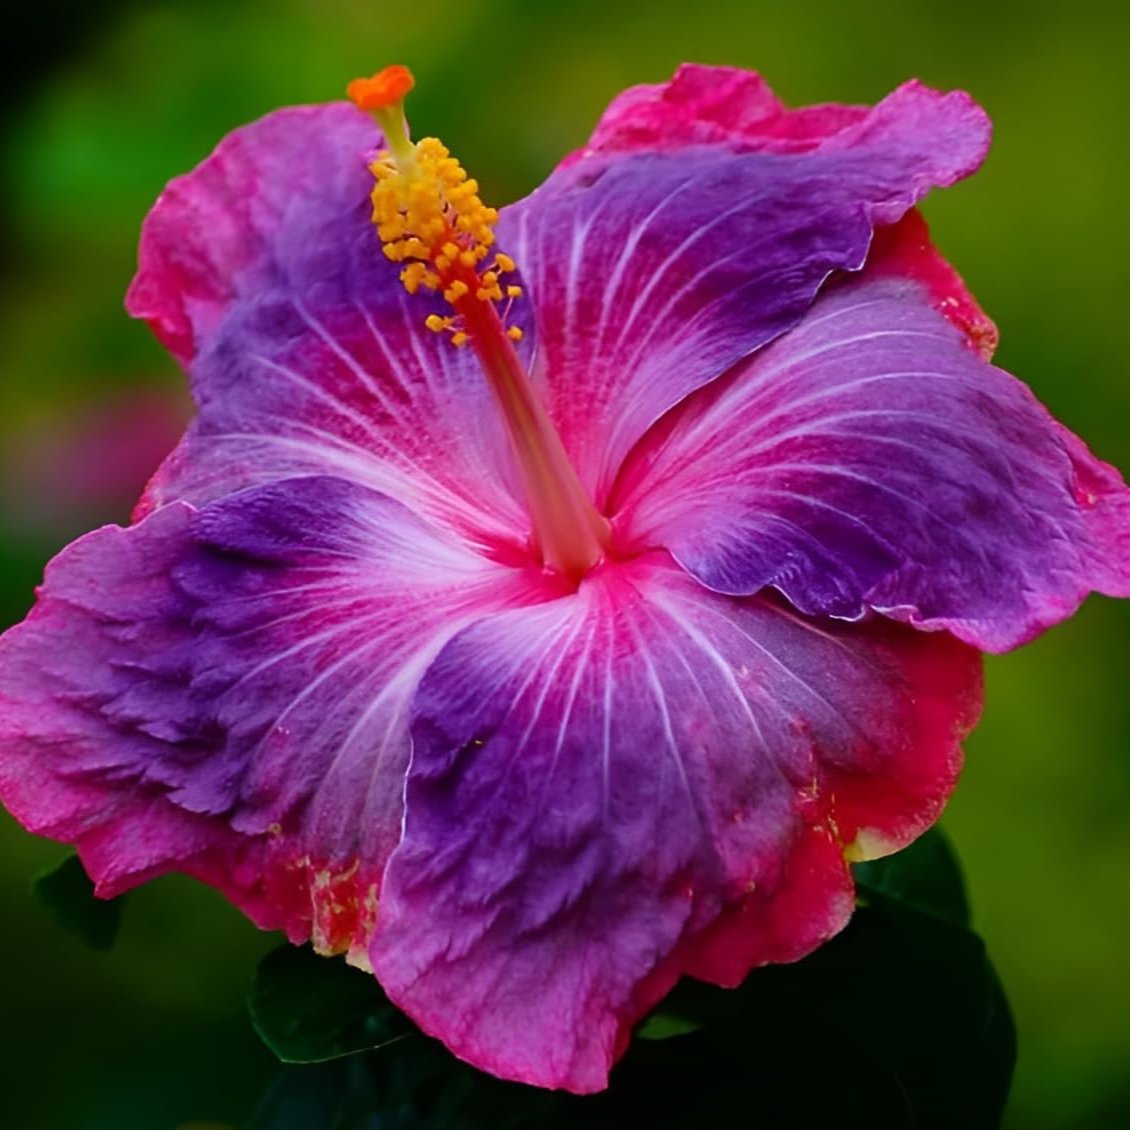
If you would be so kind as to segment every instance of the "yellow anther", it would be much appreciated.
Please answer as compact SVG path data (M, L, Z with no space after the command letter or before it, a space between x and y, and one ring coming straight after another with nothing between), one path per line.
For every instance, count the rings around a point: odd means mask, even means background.
M463 202L465 206L469 205L474 206L476 211L482 208L481 202L470 199L477 197L478 187L478 181L473 178L451 185L448 196L452 202Z
M401 271L400 278L402 283L409 294L415 294L420 286L424 284L428 274L427 268L423 263L415 262L408 265Z
M439 160L449 156L449 151L438 138L428 137L421 140L419 144L419 149L424 153Z
M509 338L514 341L521 341L524 335L523 330L517 326L510 326L506 331Z
M371 196L373 221L386 258L403 266L399 277L411 295L423 288L440 291L461 317L454 319L431 315L425 324L436 332L450 332L453 344L461 345L470 340L459 305L470 296L489 304L521 297L521 287L501 287L499 274L517 269L512 257L499 253L490 258L499 213L479 199L479 185L437 138L410 139L402 101L414 83L409 72L400 66L350 84L349 94L360 108L373 111L383 131L386 147L369 166L374 179Z

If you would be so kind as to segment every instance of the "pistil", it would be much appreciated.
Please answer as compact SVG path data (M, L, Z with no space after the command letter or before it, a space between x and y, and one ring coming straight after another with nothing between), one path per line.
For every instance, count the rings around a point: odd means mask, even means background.
M372 194L373 218L387 258L402 265L400 279L410 294L422 289L441 293L453 313L429 315L423 322L431 331L447 335L453 348L472 346L503 417L525 491L535 540L546 566L577 580L603 557L610 533L609 522L597 512L570 462L562 442L513 345L523 337L520 327L505 324L512 304L523 297L520 286L503 281L517 266L506 254L491 251L497 212L481 203L477 185L436 138L410 141L402 101L414 83L406 67L390 67L368 79L358 79L349 85L348 94L360 108L373 112L384 133L387 147L370 166L376 182Z

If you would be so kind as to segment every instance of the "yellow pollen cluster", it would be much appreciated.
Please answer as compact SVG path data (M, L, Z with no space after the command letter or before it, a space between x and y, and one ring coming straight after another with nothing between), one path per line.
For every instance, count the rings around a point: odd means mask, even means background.
M386 257L403 265L400 278L410 295L422 289L441 292L448 303L455 307L470 296L483 303L507 302L502 318L508 313L510 301L521 296L521 287L504 284L502 276L516 269L511 257L499 253L490 258L498 212L482 203L476 183L438 139L426 137L413 145L407 159L383 151L370 167L376 182L372 191L373 217ZM464 345L469 339L461 314L450 317L430 316L425 323L433 332L450 332L453 345ZM513 326L506 332L513 341L521 338L521 330Z

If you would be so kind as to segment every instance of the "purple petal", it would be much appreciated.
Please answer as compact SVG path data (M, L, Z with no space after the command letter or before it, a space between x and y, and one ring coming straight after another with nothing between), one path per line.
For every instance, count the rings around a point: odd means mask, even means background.
M484 559L448 535L438 534L397 503L344 480L311 477L247 490L197 512L182 504L162 509L131 530L108 527L78 542L52 564L36 611L0 641L0 795L16 816L37 832L77 843L96 881L114 891L158 870L183 869L219 886L256 920L328 949L351 948L362 955L384 862L400 837L403 782L410 745L406 712L418 680L444 642L479 615L543 596L535 578ZM249 859L268 872L245 875Z
M187 544L192 512L187 506L172 506L130 533L111 526L77 541L50 565L38 604L25 622L0 637L0 793L7 808L30 830L71 842L83 842L105 824L119 827L121 851L104 860L98 876L104 889L116 890L120 876L133 872L143 875L167 860L199 850L205 841L193 836L192 822L169 821L155 836L149 821L137 820L138 809L160 808L160 796L129 797L115 786L123 775L143 776L151 749L173 747L174 733L157 740L129 712L128 696L134 681L132 671L115 667L121 652L134 649L153 656L173 655L183 640L182 601L168 588L167 571ZM166 679L152 676L148 685L154 698L161 697ZM111 726L104 721L104 710L117 717Z
M499 238L523 268L537 319L538 365L549 407L584 481L601 505L622 459L650 425L678 401L795 324L806 311L829 272L861 268L876 224L892 224L929 190L971 173L983 156L988 137L988 119L965 95L943 95L918 87L900 93L818 152L790 154L740 153L741 145L690 146L670 152L588 157L559 171L534 195L503 213Z
M296 475L328 473L354 479L484 543L519 544L528 532L504 437L485 381L471 352L457 350L423 327L438 300L404 293L396 266L385 259L370 218L371 177L365 159L381 140L371 121L352 107L337 104L280 111L231 134L195 171L172 182L147 219L142 236L141 265L126 302L190 367L199 418L153 482L141 512L178 498L198 504L251 485Z
M980 359L914 284L886 280L845 286L821 299L801 325L721 383L690 402L646 440L617 490L618 522L626 545L667 547L696 576L715 590L743 595L773 584L802 612L855 619L874 609L924 628L944 628L983 650L1005 651L1071 614L1090 590L1130 595L1130 497L1120 476L1052 420L1021 383Z
M505 1077L578 1091L600 1089L634 1022L683 971L733 985L756 963L796 959L842 927L853 904L843 845L891 851L935 817L957 771L959 739L979 710L979 661L975 653L942 634L928 636L889 624L821 629L765 598L737 601L707 592L666 559L655 556L598 571L567 599L484 618L449 642L422 681L413 714L414 751L407 787L404 838L390 860L371 954L374 970L391 997L428 1031L475 1065Z

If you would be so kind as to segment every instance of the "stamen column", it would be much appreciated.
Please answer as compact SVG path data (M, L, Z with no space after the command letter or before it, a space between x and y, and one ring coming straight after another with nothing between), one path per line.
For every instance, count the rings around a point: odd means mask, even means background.
M534 535L545 565L577 581L603 557L610 532L609 522L597 512L568 458L563 444L512 344L522 336L519 327L507 328L496 304L521 297L520 287L501 284L501 276L516 269L509 257L497 253L487 266L497 213L480 202L477 185L436 138L426 138L415 144L409 138L402 101L414 83L406 67L390 67L369 79L354 80L347 92L359 107L373 112L385 135L387 148L374 163L373 216L387 258L402 263L401 280L411 294L421 288L441 292L454 313L450 316L430 315L425 324L437 333L449 333L452 346L472 345L500 408L525 489Z

